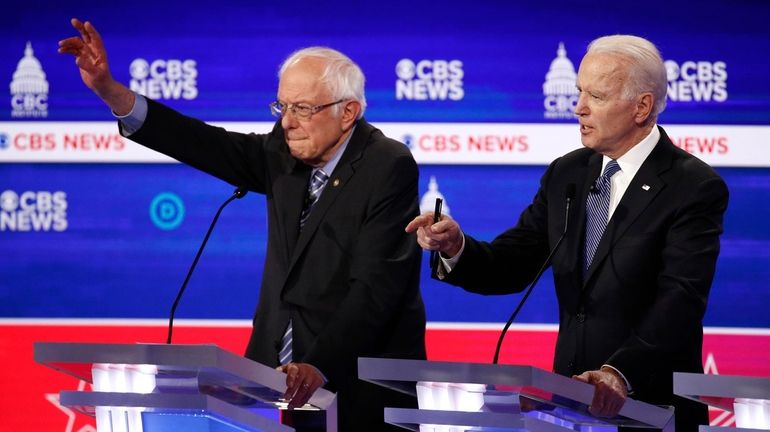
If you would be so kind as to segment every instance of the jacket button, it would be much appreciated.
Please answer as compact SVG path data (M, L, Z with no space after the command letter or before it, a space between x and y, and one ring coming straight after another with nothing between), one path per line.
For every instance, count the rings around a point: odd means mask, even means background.
M578 313L576 316L576 318L579 323L583 323L584 322L586 317L585 314L581 313Z

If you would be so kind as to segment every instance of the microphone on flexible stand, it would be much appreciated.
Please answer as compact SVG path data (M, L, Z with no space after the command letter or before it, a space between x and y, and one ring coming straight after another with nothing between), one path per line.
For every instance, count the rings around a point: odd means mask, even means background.
M177 295L170 312L169 325L166 344L171 344L172 338L174 315L181 298L183 294L205 246L221 213L227 204L236 199L241 199L247 194L247 190L242 187L238 187L230 197L220 206L211 223L200 247L194 259L183 283Z
M565 187L565 220L563 232L552 249L522 298L517 307L508 320L500 334L497 344L493 360L493 364L498 364L499 355L504 337L507 331L525 302L547 267L549 266L553 257L560 246L567 233L569 218L569 213L572 202L575 198L576 190L575 184L571 183Z

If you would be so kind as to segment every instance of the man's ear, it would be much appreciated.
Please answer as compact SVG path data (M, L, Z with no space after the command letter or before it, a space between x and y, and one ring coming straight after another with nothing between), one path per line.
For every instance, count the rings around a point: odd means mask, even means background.
M351 100L344 103L342 110L341 116L342 128L346 131L351 128L353 124L357 120L362 107L359 101Z
M634 118L637 124L645 124L651 118L654 104L654 98L651 92L646 92L641 94L637 100L636 107L637 111Z

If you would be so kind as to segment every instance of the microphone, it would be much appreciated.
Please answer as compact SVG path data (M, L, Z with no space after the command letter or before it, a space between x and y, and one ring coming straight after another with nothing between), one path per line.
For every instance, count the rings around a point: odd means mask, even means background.
M177 295L170 312L169 325L166 344L171 344L172 338L174 316L178 305L196 265L219 217L225 206L235 199L241 199L247 194L247 190L242 187L238 187L230 197L220 206L211 223L200 247L194 259L183 283Z
M561 235L547 257L542 266L531 283L515 310L510 317L502 330L498 340L493 360L493 364L498 364L499 355L504 337L509 328L525 302L547 267L549 266L553 257L560 246L567 233L569 218L569 211L576 194L576 187L574 183L568 183L565 189L565 221L563 230Z

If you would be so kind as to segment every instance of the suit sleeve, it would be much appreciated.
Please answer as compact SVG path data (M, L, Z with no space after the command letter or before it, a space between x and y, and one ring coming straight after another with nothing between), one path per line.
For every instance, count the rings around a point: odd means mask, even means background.
M317 367L333 382L349 379L351 368L356 368L357 357L369 355L388 356L380 350L393 343L384 339L394 336L415 340L402 342L400 346L413 346L422 344L422 333L393 331L393 326L398 325L404 316L419 315L424 319L423 303L413 304L410 299L419 298L419 281L421 254L413 235L405 233L403 227L418 214L417 195L418 170L412 156L401 156L371 179L375 187L354 248L350 258L349 290L330 320L313 342L303 360ZM420 330L424 333L424 320Z
M185 116L161 104L148 99L148 111L146 120L140 129L127 137L138 143L221 179L235 186L244 186L260 193L266 193L265 146L269 135L244 134L226 131L225 129L209 125L199 120Z
M722 221L728 200L727 187L720 177L713 175L699 182L686 201L675 213L666 234L661 256L662 268L657 277L657 284L654 299L625 343L606 362L619 369L635 389L642 389L659 374L670 376L672 364L689 363L688 359L693 351L700 352L702 341L702 322L719 252L719 236L722 232ZM695 370L700 369L700 358L696 355L698 364L687 365Z
M533 201L522 213L516 225L499 235L491 242L479 241L465 234L465 250L452 271L448 273L444 281L459 286L468 291L488 295L513 293L522 291L533 279L547 257L549 252L548 233L548 189L554 167L558 160L551 164L541 179L539 189Z

